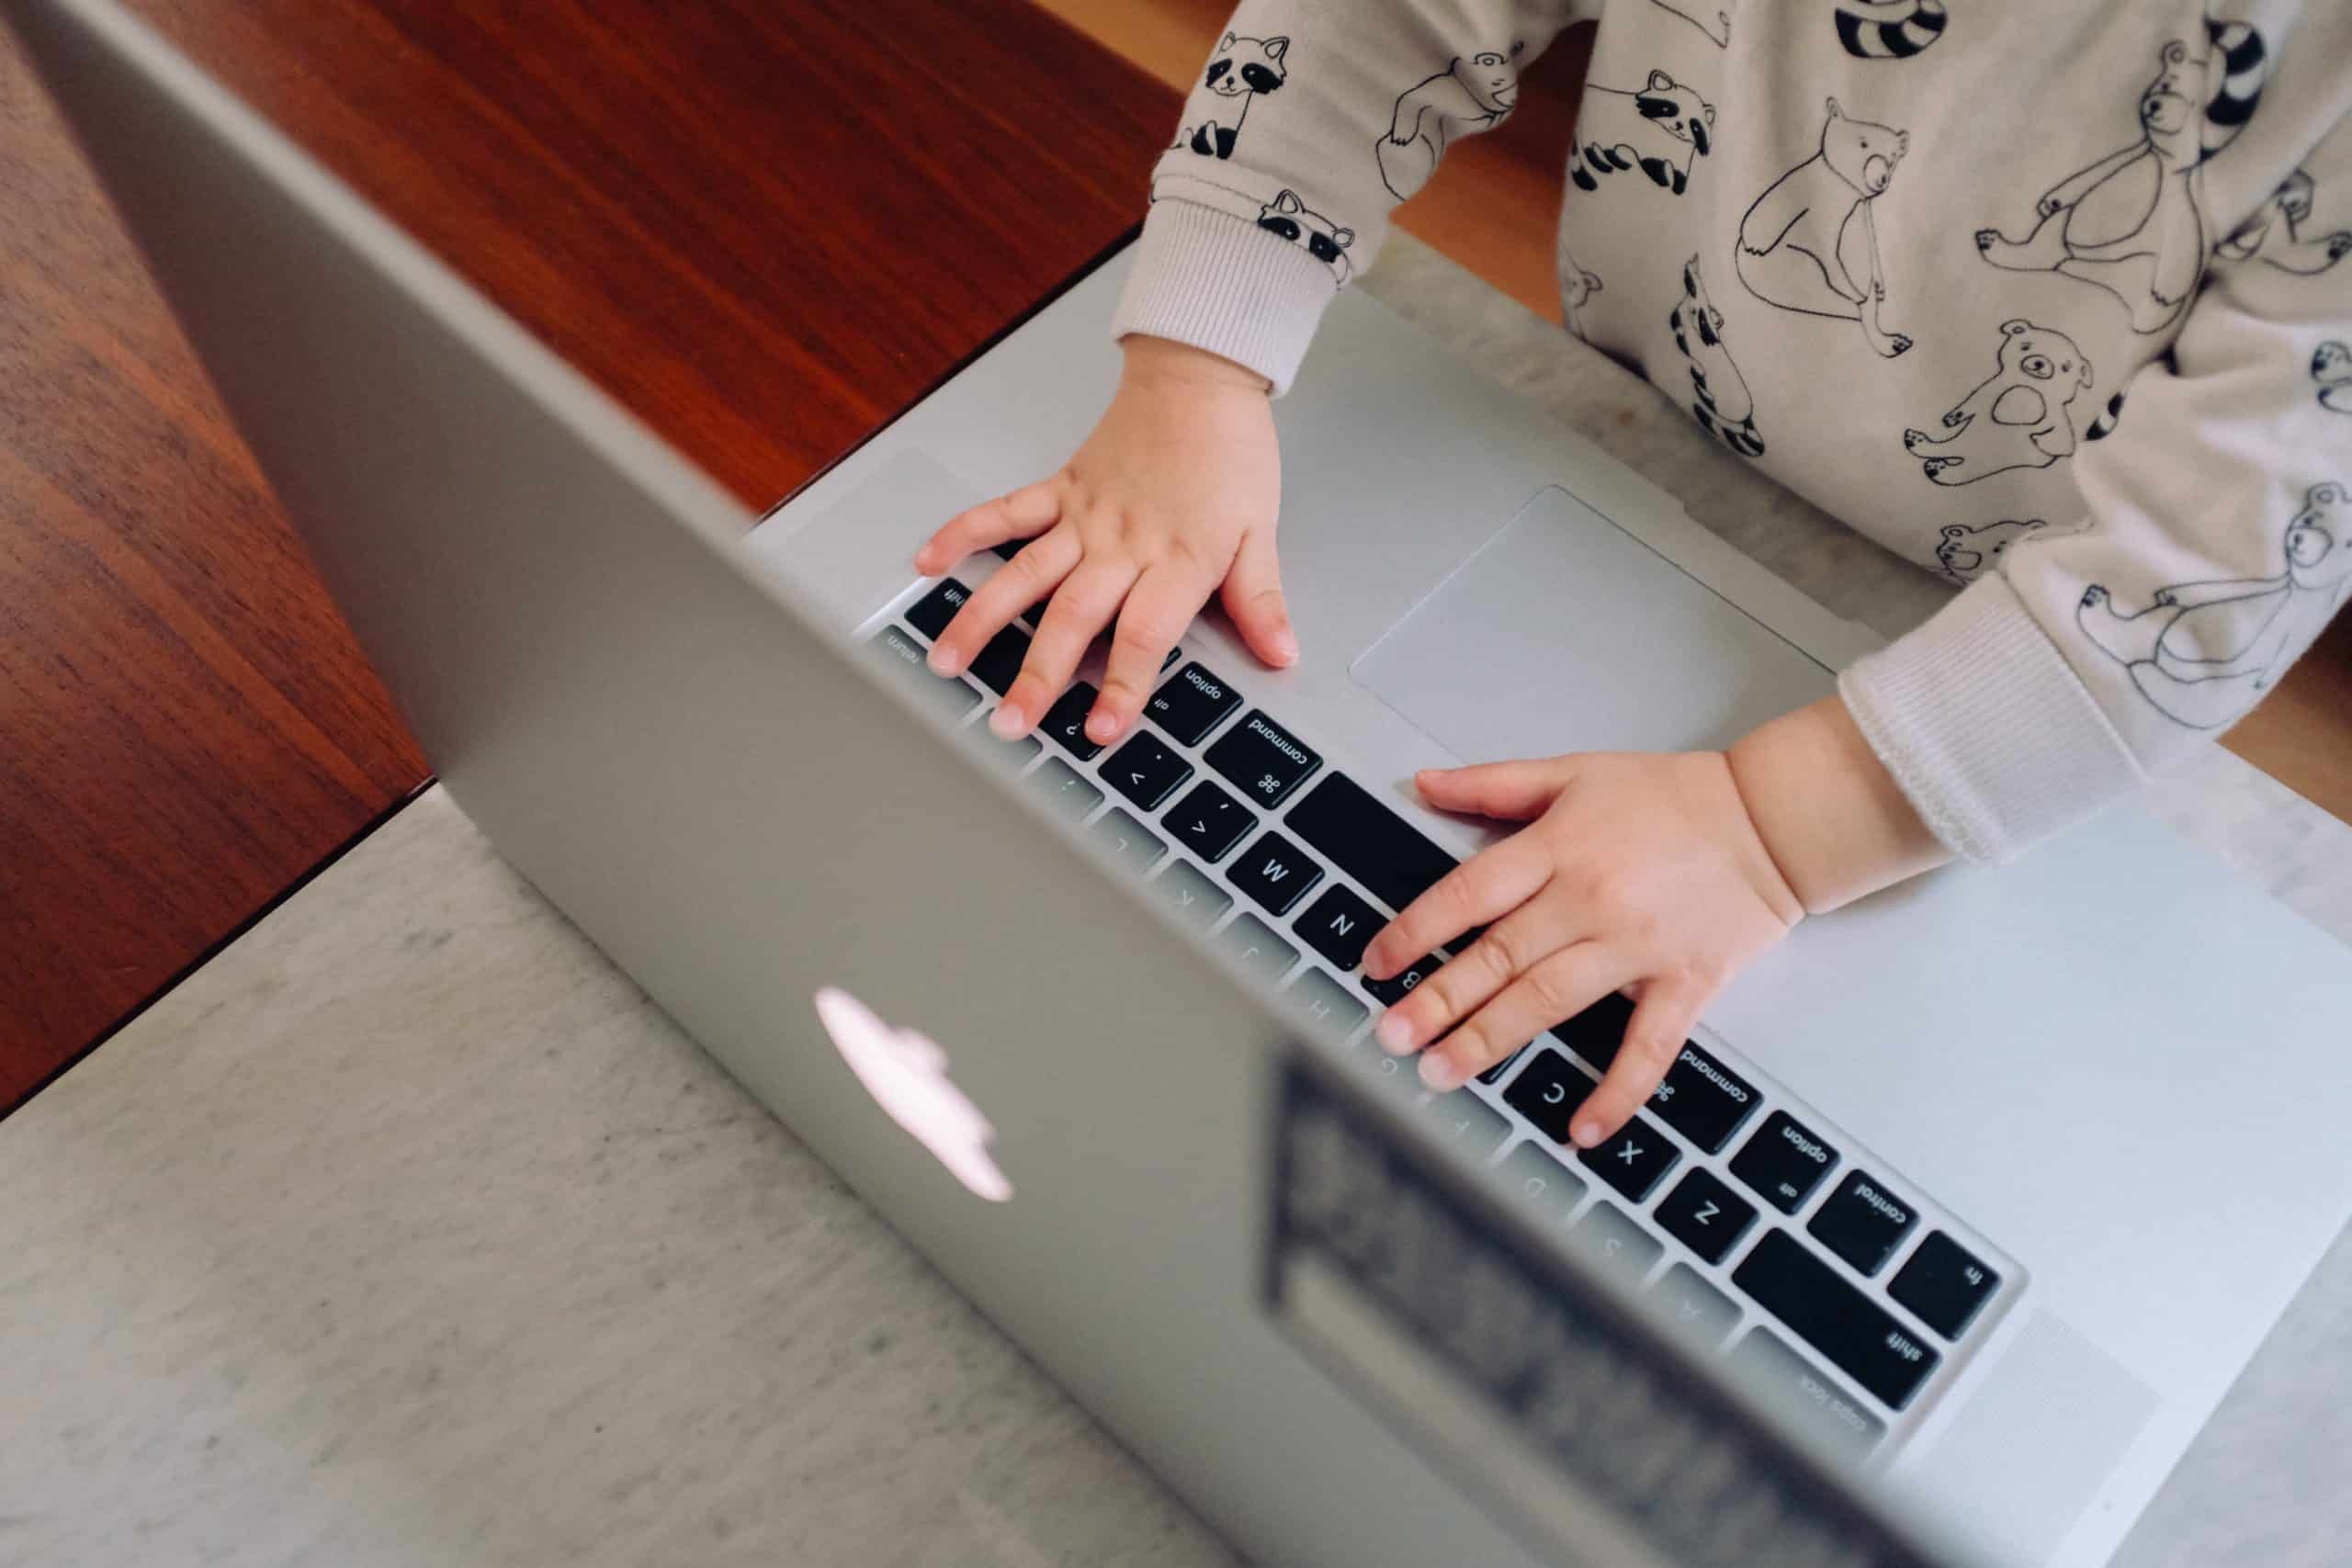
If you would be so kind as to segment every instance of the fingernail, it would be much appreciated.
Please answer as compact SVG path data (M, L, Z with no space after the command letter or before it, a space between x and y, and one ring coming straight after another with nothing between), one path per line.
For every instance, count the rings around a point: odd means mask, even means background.
M1410 1021L1402 1014L1393 1010L1385 1013L1376 1025L1374 1032L1376 1041L1384 1049L1393 1055L1402 1055L1411 1050L1413 1043Z
M954 676L961 673L961 663L954 652L944 645L933 645L927 657L928 667L934 672L944 676Z
M930 575L928 547L917 551L912 558L912 563L916 570L925 575Z
M1286 630L1277 635L1276 647L1279 657L1284 664L1295 661L1299 653L1299 647L1295 635Z
M1600 1123L1596 1120L1587 1119L1577 1122L1572 1127L1571 1139L1580 1148L1590 1148L1601 1142L1602 1134Z
M1118 721L1115 716L1106 712L1097 710L1090 716L1085 728L1089 738L1098 743L1109 742L1116 733Z
M1024 728L1023 717L1018 709L1008 704L1000 705L989 716L989 727L992 734L1000 739L1008 740L1018 739Z
M1447 1092L1458 1088L1466 1080L1466 1074L1449 1057L1436 1052L1430 1052L1421 1056L1419 1066L1419 1077L1425 1087L1433 1092Z

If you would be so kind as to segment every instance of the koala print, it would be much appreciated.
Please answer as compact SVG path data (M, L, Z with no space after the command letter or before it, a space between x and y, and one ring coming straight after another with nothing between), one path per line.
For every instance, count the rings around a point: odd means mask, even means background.
M2217 74L2208 60L2191 58L2185 41L2173 39L2159 52L2159 69L2137 102L2140 139L2064 180L2036 199L2034 227L2018 241L1991 227L1977 231L1975 242L1985 261L2007 270L2053 272L2106 288L2126 306L2133 331L2146 335L2165 332L2184 314L2203 276L2205 239L2192 172L2242 130L2259 103L2267 58L2261 36L2249 26L2208 22L2209 43L2222 64Z
M1925 477L1939 485L1960 486L2018 468L2045 468L2075 452L2076 443L2068 409L2078 394L2093 384L2093 367L2069 337L2023 320L2004 321L1996 371L1940 418L1947 434L1937 436L1908 428L1903 437L1905 449L1921 459Z
M1723 315L1708 297L1701 270L1701 257L1693 254L1683 269L1683 299L1670 313L1669 323L1677 344L1688 362L1694 398L1693 416L1701 425L1741 456L1752 458L1762 456L1766 446L1755 424L1753 400L1748 389L1722 339Z
M1336 282L1344 287L1351 275L1351 263L1345 252L1355 238L1351 229L1335 227L1329 219L1306 208L1295 190L1283 189L1272 202L1261 207L1256 227L1304 246L1311 255L1332 269Z
M1842 46L1849 55L1865 60L1904 60L1920 53L1941 37L1948 20L1943 0L1838 0L1835 7L1836 28Z
M1783 310L1858 322L1871 350L1883 357L1896 357L1913 346L1909 336L1885 330L1880 318L1885 294L1871 205L1884 191L1908 147L1907 131L1847 117L1836 98L1830 98L1818 152L1783 175L1760 196L1743 217L1734 257L1738 275L1751 294Z
M2110 590L2097 583L2086 588L2077 607L2077 624L2094 646L2125 666L2135 687L2157 709L2179 724L2198 729L2221 729L2244 716L2278 676L2329 622L2352 581L2352 502L2341 483L2323 483L2308 491L2303 508L2288 524L2282 541L2284 571L2273 577L2176 584L2157 591L2147 607L2128 615L2117 610Z
M1453 60L1447 69L1414 85L1397 97L1389 131L1374 145L1385 185L1401 199L1408 198L1422 187L1434 172L1453 135L1488 129L1509 116L1517 97L1517 61L1525 45L1515 42L1508 52L1492 51Z
M2329 270L2352 248L2352 231L2339 231L2305 241L2301 234L2301 226L2310 217L2315 195L2315 181L2299 168L2252 214L2214 248L2217 255L2236 263L2258 258L2269 266L2292 273L2311 276Z
M1570 162L1570 177L1581 191L1597 191L1600 178L1638 165L1653 183L1679 196L1685 191L1693 160L1708 154L1716 111L1693 90L1678 83L1663 70L1653 70L1643 87L1612 89L1589 85L1578 115L1577 135L1579 144Z
M2311 374L2318 388L2317 400L2322 407L2339 413L2352 414L2352 347L2340 341L2331 341L2319 345L2311 361Z
M1565 229L1555 248L1556 271L1561 286L1565 321L1571 333L1581 340L1585 336L1580 324L1581 310L1593 295L1603 290L1602 280L1578 265L1566 249Z
M1177 145L1221 160L1230 159L1253 99L1278 91L1286 82L1285 58L1292 41L1287 37L1245 38L1227 31L1209 64L1196 97L1207 96L1207 113L1199 122L1182 129Z
M1654 4L1672 13L1700 30L1719 48L1727 46L1731 28L1730 18L1727 13L1720 9L1713 12L1712 25L1691 10L1668 0L1653 0Z
M1996 566L2010 545L2025 535L2044 528L2045 523L2041 519L2018 521L2006 520L1973 527L1953 525L1944 526L1934 553L1939 570L1956 584L1966 584Z

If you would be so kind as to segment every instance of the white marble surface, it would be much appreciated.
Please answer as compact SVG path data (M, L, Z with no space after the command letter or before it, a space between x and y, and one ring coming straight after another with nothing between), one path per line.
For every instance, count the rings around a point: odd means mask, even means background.
M1206 1565L1232 1555L753 1103L510 871L437 790L423 797L0 1128L0 1562L654 1563ZM1919 574L1760 483L1639 385L1401 235L1371 286L1683 496L1694 514L1849 616L1893 633L1932 608L1939 591ZM2134 1568L2339 1562L2352 1530L2352 1245L2339 1243L2118 1559ZM2309 916L2352 942L2352 832L2223 755L2162 791L2161 809Z

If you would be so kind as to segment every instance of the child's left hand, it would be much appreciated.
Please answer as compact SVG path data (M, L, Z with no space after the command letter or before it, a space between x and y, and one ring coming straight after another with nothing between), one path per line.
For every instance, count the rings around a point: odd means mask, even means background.
M1416 784L1432 807L1531 824L1462 864L1406 908L1364 951L1364 973L1385 979L1482 923L1492 928L1432 973L1379 1021L1374 1037L1395 1054L1422 1051L1420 1077L1431 1089L1451 1090L1610 993L1623 990L1636 1001L1623 1045L1570 1129L1574 1143L1589 1148L1616 1132L1657 1086L1705 1009L1736 974L1781 939L1798 920L1940 863L1949 857L1871 750L1841 703L1833 696L1763 726L1725 752L1585 754L1420 773Z

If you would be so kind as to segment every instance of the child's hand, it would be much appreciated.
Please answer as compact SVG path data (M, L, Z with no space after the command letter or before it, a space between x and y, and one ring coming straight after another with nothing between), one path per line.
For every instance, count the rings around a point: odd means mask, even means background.
M1125 733L1152 693L1165 656L1220 583L1225 607L1250 647L1271 666L1289 664L1298 653L1280 585L1274 537L1280 498L1280 457L1264 379L1227 360L1165 340L1138 336L1125 341L1125 375L1099 424L1060 473L957 516L923 545L913 564L924 575L944 572L965 557L1011 538L1033 541L977 591L935 642L930 662L941 673L961 672L985 644L1028 605L1052 595L1020 674L989 724L1005 739L1028 732L1068 685L1089 644L1117 617L1106 676L1086 728L1099 744Z
M1650 1094L1719 990L1809 911L1818 913L1939 863L1948 856L1880 763L1835 696L1761 727L1726 752L1583 755L1422 773L1416 782L1431 806L1532 824L1461 865L1401 912L1364 952L1364 973L1384 979L1482 923L1492 927L1383 1016L1375 1035L1393 1053L1424 1050L1419 1074L1431 1089L1451 1089L1614 990L1636 999L1623 1046L1570 1130L1574 1143L1589 1147L1612 1134Z

